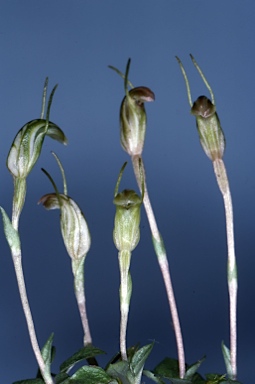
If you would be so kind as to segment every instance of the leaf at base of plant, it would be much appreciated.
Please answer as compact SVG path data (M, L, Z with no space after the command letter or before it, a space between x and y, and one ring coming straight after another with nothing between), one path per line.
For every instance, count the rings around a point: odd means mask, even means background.
M97 348L91 345L85 346L87 347L82 348L65 361L61 364L60 368L60 372L66 372L66 373L77 363L83 360L94 357L100 354L104 354L106 353L102 350Z

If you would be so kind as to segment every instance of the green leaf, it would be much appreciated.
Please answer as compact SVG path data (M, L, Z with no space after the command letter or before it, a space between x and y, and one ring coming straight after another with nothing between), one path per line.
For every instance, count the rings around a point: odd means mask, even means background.
M12 224L8 216L5 211L1 206L0 208L2 215L4 230L5 236L11 250L12 254L16 255L20 253L20 241L18 231L14 229Z
M87 347L82 348L65 361L61 364L60 369L61 372L68 372L74 365L80 361L93 357L100 354L105 354L105 352L101 350L90 345L86 346Z
M205 381L203 377L198 373L195 373L193 377L192 378L192 383L201 384L205 383Z
M136 346L128 350L128 356L130 363L126 361L119 361L113 364L110 364L106 370L108 374L117 379L121 380L121 384L133 384L140 383L144 364L146 360L150 353L153 346L153 343L150 344L143 347L138 350Z
M81 368L68 379L62 384L75 384L100 384L118 384L118 382L117 381L112 379L112 377L107 374L102 368L93 366L84 366Z
M226 380L220 381L220 384L242 384L239 382L234 380L228 379Z
M50 376L51 371L52 353L53 349L52 345L54 334L52 333L48 339L43 347L41 353L42 351L42 356L45 363L45 370L47 370L47 372Z
M169 379L174 378L178 378L179 376L179 367L178 360L166 357L166 358L159 363L154 369L153 372L158 375L162 377L169 378Z
M200 360L199 360L195 363L190 366L189 367L186 371L185 375L185 379L189 379L193 381L194 383L194 380L192 380L198 369L202 363L205 359L205 357L204 357Z
M147 377L151 380L158 384L165 384L165 382L159 378L155 376L156 375L152 372L148 370L143 370L143 375Z
M145 362L149 355L153 347L154 343L151 343L139 349L134 355L131 361L130 366L130 367L133 372L135 377L141 376L141 375Z
M172 384L190 384L195 383L200 384L205 383L204 378L199 374L195 372L199 367L204 359L204 358L195 363L188 367L186 363L186 373L184 379L179 378L179 365L178 360L167 357L158 364L153 371L156 375L162 378L166 378L171 381Z
M207 380L206 383L207 384L242 384L238 381L237 381L229 379L226 378L226 374L222 375L220 374L210 373L212 374L207 374L205 375Z
M107 364L105 370L107 371L108 366L112 365L110 364L115 364L117 362L122 361L121 358L121 353L119 352L112 357L111 358ZM127 349L127 355L129 360L131 360L134 355L139 348L139 344L135 344L137 345L132 346Z
M62 383L64 384L65 380L71 377L66 373L64 372L61 373L57 374L54 379L56 384L62 384Z
M110 364L107 369L106 372L112 377L120 380L122 384L129 384L133 383L134 379L132 372L130 370L129 363L126 361L118 361L118 362L114 364Z
M188 379L180 379L179 376L179 365L178 360L166 357L162 362L157 365L153 371L155 374L162 378L166 378L171 381L172 384L192 384L192 381Z
M231 364L230 351L224 343L223 341L222 343L222 351L224 359L227 372L228 375L232 380L233 376L233 372Z
M54 359L56 351L55 347L53 345L52 347L53 338L54 334L52 333L41 350L43 359L45 363L45 372L47 377L51 377L51 364ZM40 378L43 379L42 373L41 372L39 367L38 370L36 378Z

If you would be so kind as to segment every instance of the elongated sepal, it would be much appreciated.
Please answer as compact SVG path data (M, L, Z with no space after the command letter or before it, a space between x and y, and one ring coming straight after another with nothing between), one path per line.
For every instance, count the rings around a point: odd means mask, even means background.
M126 250L131 252L137 245L139 241L140 237L140 231L139 227L140 223L140 211L142 200L139 195L137 195L135 191L126 189L122 192L117 194L114 199L114 203L116 207L115 222L113 234L113 237L116 248L120 251Z
M18 231L14 228L8 216L5 211L1 206L0 208L2 215L4 230L5 236L10 248L12 255L16 255L20 254L21 247L20 244L20 240Z
M8 155L7 160L7 166L12 175L17 178L23 178L27 177L30 172L35 164L41 152L42 147L45 135L47 135L63 144L67 144L67 140L62 130L55 124L44 119L35 119L24 125L19 131L15 137Z
M124 150L131 156L138 155L142 154L145 137L146 129L146 113L144 105L144 102L150 102L155 100L154 94L149 88L145 87L138 87L132 89L127 93L122 102L120 112L120 134L121 144Z
M194 103L191 109L191 113L196 116L196 122L201 144L207 156L213 161L217 159L222 159L224 153L225 147L225 139L216 110L215 105L205 96L200 96Z
M91 243L91 239L87 223L84 216L82 212L76 203L69 197L63 194L58 194L53 193L44 195L39 201L39 203L42 203L45 208L49 210L54 209L61 209L61 214L60 223L63 240L69 255L72 259L79 259L85 257L90 247Z

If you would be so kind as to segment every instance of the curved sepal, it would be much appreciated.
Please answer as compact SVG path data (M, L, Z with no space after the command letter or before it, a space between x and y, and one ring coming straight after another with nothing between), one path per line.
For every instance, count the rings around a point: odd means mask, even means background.
M30 172L35 164L41 152L42 147L45 135L47 135L63 144L67 145L67 140L62 130L55 124L44 119L35 119L24 125L19 131L15 137L8 155L7 160L7 167L14 177L19 178L23 178L27 177Z

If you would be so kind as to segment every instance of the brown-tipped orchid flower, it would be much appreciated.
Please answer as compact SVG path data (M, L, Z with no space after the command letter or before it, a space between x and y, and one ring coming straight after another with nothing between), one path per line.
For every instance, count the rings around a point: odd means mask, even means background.
M120 132L121 144L124 150L131 156L137 155L141 156L143 149L145 137L146 129L146 113L144 105L144 102L149 102L154 101L155 97L153 92L149 88L145 87L137 87L130 90L129 93L126 89L126 95L123 100L121 105L120 114Z
M67 252L73 261L78 260L84 258L90 249L91 241L89 230L84 216L81 210L74 200L68 196L64 194L51 193L45 195L40 199L39 203L42 203L44 207L48 210L60 209L61 213L60 221L61 231L63 239Z
M215 105L205 96L200 96L194 103L191 109L191 112L196 118L197 127L202 147L207 156L213 161L216 159L221 159L223 156L225 148L225 139L223 131L221 127L219 118L216 109Z
M201 144L206 154L212 162L217 182L220 190L222 194L225 208L227 241L228 249L228 284L230 312L230 350L223 344L222 349L228 374L231 380L235 380L237 376L237 364L236 360L237 356L237 291L238 287L237 276L237 268L235 254L234 235L233 212L232 201L227 174L223 160L222 161L225 147L225 139L216 110L214 96L213 92L202 71L192 55L190 55L193 63L200 75L211 96L211 100L205 96L201 96L192 104L191 92L188 79L184 68L179 58L176 57L181 69L186 85L189 103L191 108L191 112L196 118L197 127Z
M64 193L59 193L55 184L50 175L44 170L43 170L49 178L54 186L55 192L43 196L39 201L47 210L60 209L60 224L62 236L67 252L71 258L73 277L74 275L74 284L75 294L80 314L84 333L84 344L85 346L92 343L92 342L86 308L86 303L84 285L84 263L91 244L91 239L89 229L85 218L81 210L74 200L67 195L67 188L64 170L60 161L57 156L53 153L62 173L64 189Z
M191 107L191 112L196 118L197 129L199 134L200 142L204 151L209 158L213 161L216 159L222 159L224 153L225 147L225 139L223 131L221 127L219 118L217 113L215 104L214 95L211 88L208 83L201 70L198 66L192 55L191 57L194 64L198 70L206 86L209 91L211 96L211 100L205 96L199 96L196 101L192 104L191 94L189 84L186 73L182 64L179 58L177 56L177 60L179 64L185 80L186 84L189 103Z
M147 87L142 86L134 88L132 84L128 79L128 75L131 61L129 58L126 68L125 76L117 69L111 66L109 67L114 70L124 78L124 84L125 96L121 104L120 113L120 138L123 149L131 156L141 156L143 149L146 130L146 113L144 105L145 102L151 102L155 100L155 94ZM131 85L131 91L128 90L128 85Z

